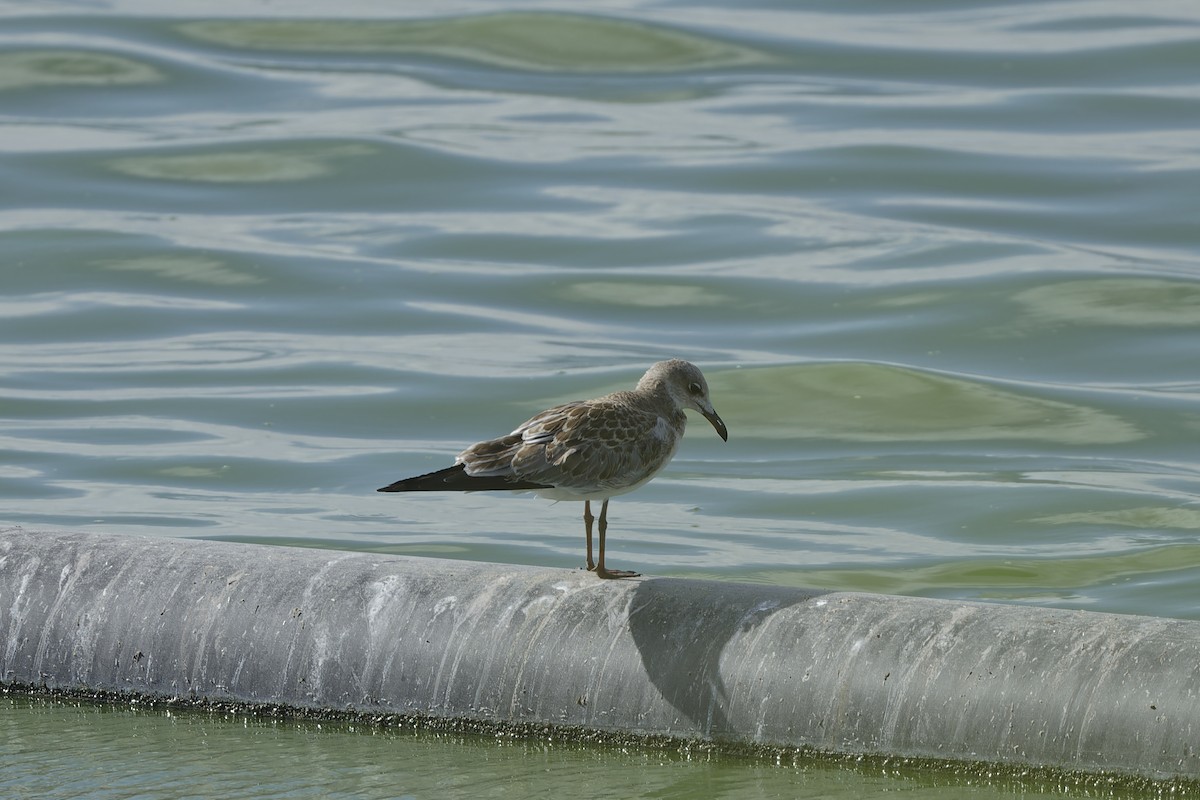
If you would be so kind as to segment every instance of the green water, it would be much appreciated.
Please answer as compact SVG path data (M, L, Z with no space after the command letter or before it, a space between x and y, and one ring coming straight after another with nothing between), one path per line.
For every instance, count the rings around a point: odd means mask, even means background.
M234 714L206 714L0 697L0 790L5 797L174 798L248 797L259 798L354 798L358 799L611 797L618 798L879 798L896 796L982 800L1084 797L1125 798L1156 797L1158 791L1096 778L1073 784L1044 776L937 769L884 761L826 763L802 757L776 761L647 747L603 748L550 739L532 741L454 734L418 733L341 724L256 719Z
M376 486L445 465L468 443L505 432L548 404L630 386L652 361L679 355L701 365L731 436L727 445L697 419L669 470L610 508L610 564L647 573L1021 603L1200 619L1200 169L1200 6L1159 0L1121 8L1105 2L1022 3L594 4L582 15L570 4L240 4L221 2L0 3L0 524L292 544L567 567L583 564L581 509L525 496L386 496ZM856 797L896 789L929 796L939 781L675 760L667 768L627 754L340 732L6 705L0 718L19 749L26 734L67 742L79 725L107 741L129 724L222 744L284 781L298 780L275 754L345 749L345 763L454 763L466 782L481 762L528 781L527 796L558 794L575 761L630 782L627 795L708 796L729 780L733 795ZM191 796L179 783L226 780L221 761L191 761L168 751L157 796ZM88 783L91 748L17 750L32 777L61 768ZM972 784L948 775L946 791L960 797Z

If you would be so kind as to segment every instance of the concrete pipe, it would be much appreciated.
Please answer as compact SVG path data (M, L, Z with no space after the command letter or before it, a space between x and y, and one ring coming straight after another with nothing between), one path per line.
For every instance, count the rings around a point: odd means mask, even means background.
M487 725L538 725L586 731L857 754L1015 765L1188 781L1200 778L1200 622L858 593L823 593L756 585L668 578L603 581L581 571L177 539L11 529L0 532L0 683L21 688L128 693L148 698L260 704L272 707L461 720Z

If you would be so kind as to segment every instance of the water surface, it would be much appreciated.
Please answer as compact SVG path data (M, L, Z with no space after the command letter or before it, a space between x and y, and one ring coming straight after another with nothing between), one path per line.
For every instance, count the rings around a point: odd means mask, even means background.
M731 434L726 445L698 417L668 471L610 507L610 563L655 574L1010 602L1200 619L1200 385L1196 357L1200 344L1200 9L1188 3L1028 2L796 4L602 3L581 14L571 3L268 4L0 2L0 522L25 526L263 542L569 567L584 560L579 506L522 496L380 496L375 487L447 464L466 444L508 431L545 405L631 386L651 362L678 355L702 365Z

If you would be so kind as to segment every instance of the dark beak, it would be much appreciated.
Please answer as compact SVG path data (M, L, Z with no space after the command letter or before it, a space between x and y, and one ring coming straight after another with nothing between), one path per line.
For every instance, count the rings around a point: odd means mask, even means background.
M712 425L723 441L728 441L728 432L725 424L715 411L710 412L700 411L703 415Z

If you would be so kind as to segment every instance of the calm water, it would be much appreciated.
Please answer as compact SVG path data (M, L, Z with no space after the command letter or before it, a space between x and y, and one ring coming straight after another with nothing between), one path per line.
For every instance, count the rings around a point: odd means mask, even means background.
M653 573L1200 618L1200 6L1189 0L941 3L599 2L584 16L571 3L445 3L0 2L0 524L225 539L572 567L582 564L580 507L523 496L380 496L375 487L447 464L465 444L506 431L547 404L630 386L652 361L679 355L703 366L731 436L727 445L698 417L669 471L611 506L610 565ZM397 759L501 760L518 772L548 769L534 751L350 736ZM0 719L18 739L32 720L64 736L93 717L4 706ZM308 731L260 729L246 747L319 749ZM639 768L620 754L574 755L618 772ZM703 795L710 768L678 763L679 774ZM732 769L720 779L757 787L760 772ZM241 724L208 720L198 730L234 736ZM157 716L119 717L122 725L170 726Z
M1046 800L1076 796L1119 800L1173 795L1096 781L1074 794L1053 780L948 773L897 764L869 763L824 763L802 759L783 763L650 749L609 750L554 741L518 741L470 736L389 731L368 727L260 720L236 715L179 713L0 697L0 792L7 798L81 797L90 800L125 800L129 798L285 798L289 800L322 800L332 797L360 800L417 800L421 798L607 798L769 800L800 798L872 800L899 796L926 800ZM61 751L64 736L71 740L71 752Z

